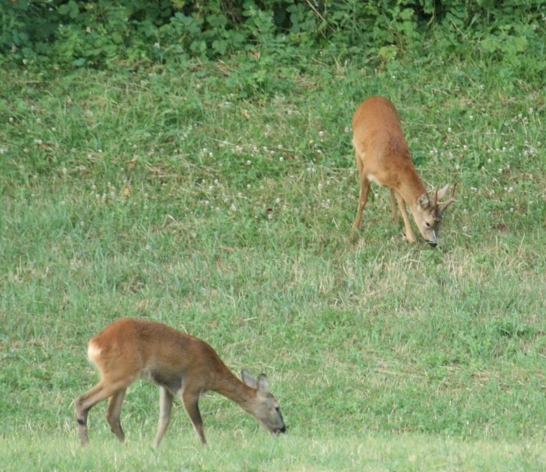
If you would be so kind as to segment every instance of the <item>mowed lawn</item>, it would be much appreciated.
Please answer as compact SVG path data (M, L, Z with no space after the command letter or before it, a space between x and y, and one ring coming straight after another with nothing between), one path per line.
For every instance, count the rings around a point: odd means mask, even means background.
M545 93L538 80L507 71L501 65L431 58L375 64L310 62L306 68L284 67L260 86L248 88L237 62L195 63L186 68L160 67L138 71L0 71L0 469L5 470L409 470L544 470L546 326L544 319L546 190L544 121ZM85 356L87 340L112 321L125 316L160 321L208 341L233 371L266 372L289 429L275 440L239 407L216 394L206 394L200 401L209 446L203 450L179 401L160 449L151 449L159 410L157 388L139 381L129 388L121 416L128 441L121 447L104 420L105 403L95 407L89 414L90 448L80 450L73 400L95 384L99 378ZM402 221L391 222L388 191L373 185L358 238L350 231L357 207L358 181L351 142L351 116L361 100L380 93L396 104L416 167L429 190L457 182L456 202L446 212L438 248L405 242Z

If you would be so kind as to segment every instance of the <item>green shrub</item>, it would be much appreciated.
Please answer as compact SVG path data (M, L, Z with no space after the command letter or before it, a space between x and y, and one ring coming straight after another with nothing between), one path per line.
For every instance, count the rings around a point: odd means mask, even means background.
M455 0L379 0L364 2L360 0L326 0L309 2L304 0L187 0L87 0L16 0L4 1L0 16L0 56L3 61L27 62L46 60L64 65L85 66L104 66L113 61L134 65L145 62L184 61L190 58L218 58L224 55L247 51L256 55L265 52L279 53L291 47L303 48L307 52L328 48L333 44L347 55L357 50L387 61L408 50L419 48L429 39L445 53L468 51L476 44L479 52L514 66L519 65L522 55L530 53L543 58L544 38L544 15L542 11L546 0L521 0L462 2ZM546 64L540 60L534 65L538 71L544 70Z

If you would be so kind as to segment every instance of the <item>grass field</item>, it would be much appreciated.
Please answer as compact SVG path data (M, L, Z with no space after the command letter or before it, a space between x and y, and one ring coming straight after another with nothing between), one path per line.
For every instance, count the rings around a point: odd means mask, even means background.
M465 62L425 58L377 64L307 62L305 67L282 67L253 76L238 63L194 64L181 70L167 67L135 72L0 72L0 469L5 470L346 470L544 470L546 324L544 320L546 190L543 84L479 57ZM128 391L121 419L128 439L121 448L107 427L102 404L90 412L90 449L81 452L72 402L98 380L85 355L85 342L105 325L122 316L159 320L208 341L234 371L266 372L290 429L274 441L251 417L219 395L208 394L200 401L209 447L202 449L179 402L161 448L150 449L159 412L156 387L138 382ZM390 222L388 190L374 187L357 241L350 236L359 187L351 147L350 119L359 101L375 93L387 96L397 105L417 169L428 187L457 182L457 202L446 211L439 247L405 243L402 222Z

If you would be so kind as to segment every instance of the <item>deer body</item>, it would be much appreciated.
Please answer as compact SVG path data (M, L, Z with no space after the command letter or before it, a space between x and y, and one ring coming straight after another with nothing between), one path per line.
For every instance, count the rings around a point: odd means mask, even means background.
M406 208L407 203L420 232L427 242L435 246L438 241L438 234L442 219L443 212L453 201L455 186L452 187L450 199L439 205L438 200L443 198L449 187L448 185L435 192L434 199L430 198L412 162L409 149L403 134L400 119L394 105L386 98L375 96L367 99L360 104L353 116L353 144L355 151L355 156L360 178L360 187L358 208L353 227L357 230L361 224L362 213L367 202L370 183L373 182L389 188L390 194L392 218L396 219L395 197L402 214L407 240L412 243L418 241L411 227Z
M121 442L125 438L120 422L121 408L125 393L130 384L139 378L152 381L160 386L160 420L153 446L158 447L169 423L172 403L175 396L180 398L202 444L206 444L202 420L198 406L199 396L207 391L215 391L238 404L246 411L254 416L262 426L275 435L286 430L278 403L270 393L267 378L262 373L256 381L246 370L242 371L242 381L237 378L226 366L211 346L199 339L176 330L160 323L126 318L113 322L88 342L88 356L101 373L101 380L96 386L75 400L75 406L81 443L84 448L88 443L87 416L90 409L101 401L108 399L106 418L113 432Z

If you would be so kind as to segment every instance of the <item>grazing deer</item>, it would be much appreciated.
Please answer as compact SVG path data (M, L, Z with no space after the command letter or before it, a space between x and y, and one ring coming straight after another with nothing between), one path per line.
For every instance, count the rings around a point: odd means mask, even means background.
M389 188L392 214L392 220L396 219L395 195L404 221L407 242L412 243L418 241L411 227L405 205L408 205L421 234L430 245L436 246L444 210L454 201L455 184L451 189L450 199L440 204L450 185L435 191L433 200L430 198L411 160L409 148L403 134L400 119L394 105L386 98L375 96L367 99L360 104L353 117L353 145L355 149L355 156L360 177L360 187L358 208L353 227L359 229L361 222L362 213L367 202L371 181Z
M75 406L82 448L88 445L87 415L90 409L101 401L108 399L106 418L113 432L121 442L125 437L120 424L121 407L127 388L140 377L160 385L160 410L159 425L153 446L158 447L169 423L173 396L180 397L187 413L202 444L206 444L202 420L198 406L199 396L209 390L215 391L233 401L256 418L261 425L274 435L286 431L278 402L269 391L268 379L262 373L256 381L246 370L241 371L242 382L229 370L211 346L201 340L178 331L160 323L126 318L114 322L102 330L88 342L88 356L101 373L101 380L96 386L75 400Z

